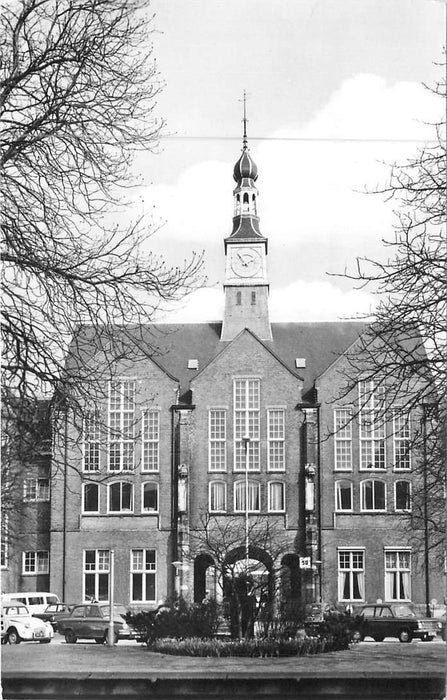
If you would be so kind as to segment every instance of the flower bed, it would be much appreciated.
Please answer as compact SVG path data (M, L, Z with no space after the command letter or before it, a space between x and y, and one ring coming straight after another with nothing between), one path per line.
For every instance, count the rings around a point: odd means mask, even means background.
M349 648L349 644L343 643L333 638L305 637L299 639L269 639L229 640L189 638L184 639L164 638L155 640L149 647L151 651L167 654L183 656L210 657L248 657L273 658L283 656L303 656Z

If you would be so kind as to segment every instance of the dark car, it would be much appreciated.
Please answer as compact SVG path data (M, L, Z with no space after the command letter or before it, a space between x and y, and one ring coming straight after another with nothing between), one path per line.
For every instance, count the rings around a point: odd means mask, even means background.
M402 603L394 603L392 604L382 604L366 605L359 611L362 621L361 627L355 631L353 637L354 641L360 641L367 636L372 637L375 641L380 642L386 637L396 637L401 642L411 642L413 638L418 638L424 641L431 641L436 635L441 626L437 619L420 617L411 605Z
M110 605L107 603L93 603L74 605L70 614L60 617L57 621L57 628L60 633L64 635L67 643L74 643L79 639L94 639L96 643L100 644L107 641L108 629L110 618ZM127 613L126 608L122 605L114 605L114 621L115 643L122 639L135 639L137 635L135 631L126 622L124 618Z
M42 620L46 622L50 622L55 632L57 628L57 620L65 615L70 612L70 611L73 606L70 606L64 603L52 603L47 606L44 612L40 613L34 613L33 616Z

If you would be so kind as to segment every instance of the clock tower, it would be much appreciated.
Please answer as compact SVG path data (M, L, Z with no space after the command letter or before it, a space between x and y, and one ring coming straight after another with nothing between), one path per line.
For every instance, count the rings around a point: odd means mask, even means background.
M225 302L221 339L225 341L232 340L243 328L249 328L262 340L272 340L268 308L269 286L267 276L267 240L260 232L257 210L258 191L255 185L258 176L257 167L250 155L247 143L245 105L244 99L244 130L242 154L234 167L233 176L237 187L233 190L234 204L233 231L224 241L226 261L224 288Z

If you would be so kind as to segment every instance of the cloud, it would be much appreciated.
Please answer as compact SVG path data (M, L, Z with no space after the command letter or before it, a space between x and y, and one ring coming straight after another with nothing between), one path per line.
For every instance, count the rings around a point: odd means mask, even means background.
M392 238L397 201L385 202L384 196L364 193L386 184L392 162L405 163L425 141L434 138L434 129L428 122L436 122L444 106L438 98L419 84L407 82L389 84L379 76L362 74L344 81L309 122L284 125L263 142L251 144L251 152L259 168L259 178L261 229L270 242L271 300L272 318L277 320L324 319L347 317L370 310L371 298L365 293L344 291L347 282L323 280L327 271L340 272L357 257L367 255L375 259L385 255L382 240ZM184 252L187 247L204 246L206 270L211 282L224 281L223 239L229 232L233 213L232 190L232 167L238 155L237 150L228 162L213 160L196 164L182 172L174 184L155 184L144 195L165 223L160 244L170 252ZM178 320L209 320L221 318L223 307L221 290L213 288L198 292L189 298L183 309L171 312Z
M296 281L291 284L281 288L275 289L271 292L269 301L270 317L271 321L281 322L290 321L327 321L343 319L352 319L359 315L369 315L374 306L374 298L366 292L355 290L343 291L329 281L317 282ZM222 288L203 288L193 293L158 319L159 321L184 323L214 321L222 320L224 305L224 294Z

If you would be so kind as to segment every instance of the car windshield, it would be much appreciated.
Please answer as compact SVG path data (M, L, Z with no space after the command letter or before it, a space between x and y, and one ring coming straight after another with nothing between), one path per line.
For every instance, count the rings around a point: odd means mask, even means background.
M416 617L416 615L413 609L408 605L394 605L392 609L396 617Z
M114 605L113 608L114 612L114 616L115 618L120 616L124 617L127 613L127 610L124 605ZM103 612L104 616L108 617L110 614L110 606L108 605L102 607Z

